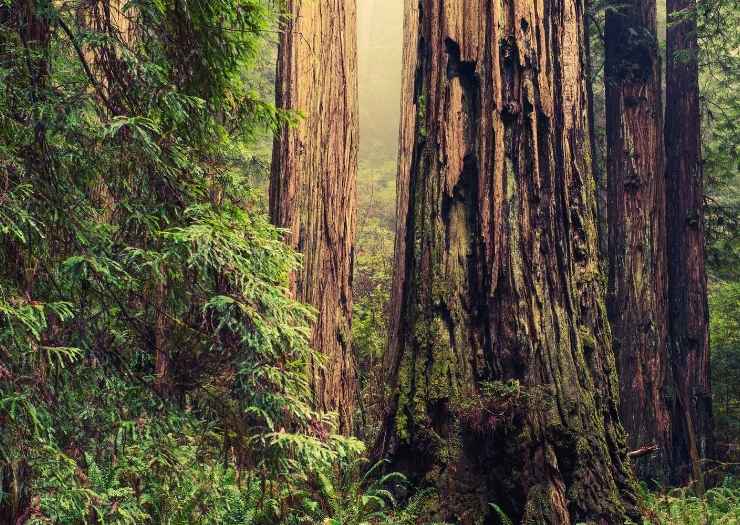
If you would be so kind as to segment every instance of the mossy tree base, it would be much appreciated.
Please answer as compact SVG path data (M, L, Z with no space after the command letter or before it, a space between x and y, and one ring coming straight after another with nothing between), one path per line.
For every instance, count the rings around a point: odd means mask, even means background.
M635 512L633 486L617 405L619 387L604 301L605 280L599 271L594 183L590 155L584 45L583 3L569 0L542 3L525 0L454 2L407 0L396 260L391 343L386 359L392 387L388 412L377 449L393 459L394 467L410 473L417 483L435 486L441 497L429 511L432 518L465 524L498 522L498 509L517 523L620 523Z

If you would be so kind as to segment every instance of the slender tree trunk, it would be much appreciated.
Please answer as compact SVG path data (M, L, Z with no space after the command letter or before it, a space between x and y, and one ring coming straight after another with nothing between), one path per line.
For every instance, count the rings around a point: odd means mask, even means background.
M703 486L700 459L713 456L713 424L710 373L710 356L708 326L707 279L704 263L705 249L703 202L703 173L701 155L701 123L699 99L697 26L694 0L668 0L669 24L667 36L667 103L665 135L667 154L666 178L667 184L667 213L670 334L670 346L675 386L675 394L672 407L673 435L674 483L685 483L691 479ZM678 14L680 18L675 24L670 18Z
M586 64L585 68L588 103L588 115L590 143L591 147L590 152L593 174L596 184L597 225L599 254L601 263L606 267L608 260L608 231L606 177L606 173L599 159L599 150L597 146L595 105L594 83L593 52L591 42L594 29L591 19L593 15L593 2L589 0L584 0L584 10L586 14L584 18L585 34L584 42L585 48Z
M477 0L473 1L407 0L398 202L398 223L392 333L387 359L393 391L377 447L419 483L436 486L441 498L430 510L433 518L467 524L497 521L492 502L516 522L545 524L622 523L633 508L632 482L618 416L618 384L604 302L603 280L598 265L595 189L590 158L583 2L579 0Z
M667 481L670 475L671 425L667 399L670 373L667 351L666 260L664 159L661 93L661 73L656 32L656 0L611 0L606 21L606 86L609 249L609 312L614 338L614 349L618 358L621 392L621 412L630 447L636 449L653 443L659 446L658 452L635 461L636 470L641 479Z
M310 363L311 379L319 409L338 411L341 432L351 433L356 385L354 360L351 353L352 275L356 213L356 184L358 137L356 9L354 0L288 0L287 5L288 21L280 38L277 74L277 104L280 108L300 111L305 117L297 126L281 130L275 139L270 190L270 212L274 223L290 230L288 241L304 256L303 267L295 277L293 287L298 299L314 306L318 311L311 344L325 356L325 364Z

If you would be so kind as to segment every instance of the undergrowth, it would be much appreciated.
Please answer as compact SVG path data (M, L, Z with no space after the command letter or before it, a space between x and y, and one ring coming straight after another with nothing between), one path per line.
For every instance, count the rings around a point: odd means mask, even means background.
M729 476L720 486L709 490L702 496L697 496L690 487L686 487L664 491L650 492L644 489L642 493L644 519L641 525L735 525L740 523L740 482Z

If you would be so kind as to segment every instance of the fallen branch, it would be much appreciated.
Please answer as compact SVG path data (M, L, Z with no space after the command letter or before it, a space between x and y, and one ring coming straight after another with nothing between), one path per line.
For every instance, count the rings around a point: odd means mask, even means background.
M652 445L647 445L641 448L634 451L629 452L628 455L629 458L637 458L645 456L657 452L658 448L657 444L650 444Z

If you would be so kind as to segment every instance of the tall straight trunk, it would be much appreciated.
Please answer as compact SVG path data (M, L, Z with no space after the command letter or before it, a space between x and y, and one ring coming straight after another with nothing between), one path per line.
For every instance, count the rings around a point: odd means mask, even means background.
M609 257L609 314L613 332L615 353L618 358L621 393L621 414L631 448L657 443L658 453L636 460L636 470L641 479L665 481L670 478L671 426L667 399L670 373L667 351L667 317L664 156L661 93L661 73L656 32L656 0L609 0L606 22L606 87Z
M710 374L710 357L708 327L707 282L704 259L703 173L701 155L701 123L699 99L697 26L694 0L668 0L669 24L667 36L667 102L665 135L667 154L666 176L667 186L667 214L670 335L670 347L675 387L672 409L673 435L674 483L684 483L692 479L702 484L700 459L713 456L713 425ZM683 16L673 24L670 18L682 12Z
M632 481L618 417L618 384L604 302L603 280L599 270L594 185L590 155L585 68L583 6L581 0L465 0L406 0L404 80L398 183L398 222L391 344L387 356L392 394L377 448L420 484L435 486L441 497L429 510L432 518L467 524L498 521L493 502L515 522L546 524L621 523L633 508Z
M276 101L279 108L301 111L304 117L297 126L282 129L275 138L270 189L270 212L274 224L289 229L288 241L303 255L303 266L294 278L293 289L298 299L318 309L318 318L311 337L312 346L325 356L324 364L310 363L309 370L318 408L338 411L341 432L351 432L356 383L355 366L351 351L352 277L356 215L356 185L358 138L356 11L355 0L287 0L287 24L280 38L277 70Z

